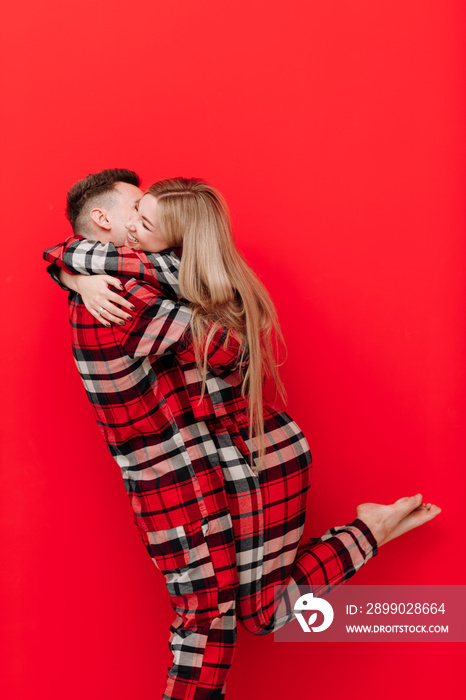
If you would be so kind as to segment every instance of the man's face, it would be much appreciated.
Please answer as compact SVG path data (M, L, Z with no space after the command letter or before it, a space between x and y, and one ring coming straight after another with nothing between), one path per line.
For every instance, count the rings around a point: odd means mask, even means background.
M125 245L126 242L127 230L126 226L129 221L134 218L137 206L142 196L143 192L137 187L131 184L123 182L117 182L113 189L117 192L115 204L111 209L107 210L107 216L111 225L109 232L109 240L117 246Z

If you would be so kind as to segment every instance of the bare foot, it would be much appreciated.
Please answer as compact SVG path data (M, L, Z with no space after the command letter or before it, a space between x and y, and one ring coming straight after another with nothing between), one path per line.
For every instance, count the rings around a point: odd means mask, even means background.
M414 496L401 498L391 505L384 505L372 503L362 503L357 508L357 517L368 526L377 542L378 547L410 530L415 528L431 520L442 511L439 507L430 503L422 503L422 495L418 494Z

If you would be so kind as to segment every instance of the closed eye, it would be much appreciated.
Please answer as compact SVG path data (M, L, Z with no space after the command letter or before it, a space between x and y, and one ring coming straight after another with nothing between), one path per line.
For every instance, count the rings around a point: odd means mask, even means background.
M135 209L137 213L139 210L139 205L137 201L135 204ZM144 222L143 221L143 226L146 230L150 230Z

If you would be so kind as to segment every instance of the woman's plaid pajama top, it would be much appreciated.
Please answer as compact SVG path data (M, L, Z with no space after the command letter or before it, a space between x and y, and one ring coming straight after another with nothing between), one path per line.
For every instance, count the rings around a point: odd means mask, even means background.
M292 604L300 596L300 586L310 587L316 595L326 595L332 586L345 582L378 551L371 531L359 519L300 544L304 524L311 455L305 436L287 413L265 402L264 419L266 446L265 468L258 477L249 466L251 444L248 439L247 401L240 393L241 381L237 367L240 339L220 331L211 346L205 396L198 406L202 379L195 365L189 326L190 310L181 303L177 278L181 249L170 249L154 255L71 237L63 244L44 252L45 259L72 273L117 275L125 287L124 296L137 308L132 321L123 326L104 327L87 312L78 294L69 295L74 358L108 447L120 467L142 540L157 567L163 572L177 618L171 627L169 643L174 662L169 671L163 700L224 698L227 673L232 661L236 638L236 616L251 633L270 633L293 619Z

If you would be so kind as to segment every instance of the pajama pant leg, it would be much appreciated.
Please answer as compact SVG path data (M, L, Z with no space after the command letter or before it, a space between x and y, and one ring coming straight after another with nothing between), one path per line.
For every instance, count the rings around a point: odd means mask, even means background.
M300 428L283 412L279 420L268 420L266 468L257 477L252 471L245 456L250 447L246 432L228 420L228 433L220 434L218 429L211 431L216 434L217 448L222 464L227 496L234 529L239 586L236 607L238 619L247 630L256 634L268 634L294 619L294 604L303 592L312 591L314 595L323 597L329 593L331 587L346 582L372 557L377 554L377 543L368 527L357 517L351 524L332 528L319 538L311 538L301 543L304 524L311 463L308 444ZM232 441L238 453L236 462L232 457Z
M176 618L170 627L169 646L173 659L172 664L168 668L167 681L162 700L215 700L224 698L226 678L233 660L237 636L235 607L238 581L234 535L230 514L226 512L194 522L165 530L149 532L139 530L143 542L155 565L164 576Z

